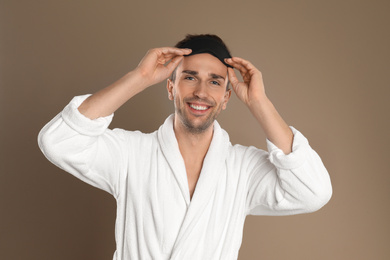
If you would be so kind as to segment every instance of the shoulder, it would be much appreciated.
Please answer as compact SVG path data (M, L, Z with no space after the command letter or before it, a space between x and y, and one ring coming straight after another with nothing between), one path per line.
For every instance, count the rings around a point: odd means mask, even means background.
M232 144L230 140L229 136L226 130L222 129L217 123L217 129L220 128L220 133L221 131L223 138L224 136L225 142L229 142L228 149L228 159L239 162L237 161L244 161L263 160L268 158L269 154L268 152L262 149L260 149L254 146L246 146L239 144Z
M229 147L229 155L233 155L236 156L249 158L251 157L264 156L268 156L269 154L268 152L262 149L257 148L254 146L246 146L238 144L234 144L233 146L232 143Z
M151 133L144 133L138 130L134 131L127 130L119 128L116 128L111 130L111 131L115 136L128 145L132 146L138 149L142 148L149 147L155 143L157 143L157 131L155 131Z
M230 145L229 147L228 158L235 163L238 163L242 165L260 164L261 164L265 163L269 161L269 153L266 151L262 149L257 148L253 146L246 146L238 144L234 144L236 145Z
M155 131L151 133L146 133L142 132L139 130L128 130L120 128L115 128L111 130L111 131L117 135L125 138L134 139L143 139L147 140L147 139L151 140L156 138L156 135L157 131Z

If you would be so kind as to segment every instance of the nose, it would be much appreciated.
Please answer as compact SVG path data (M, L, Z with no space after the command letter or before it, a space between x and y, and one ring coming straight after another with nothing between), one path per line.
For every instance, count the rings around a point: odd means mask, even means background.
M195 88L193 93L194 95L195 96L202 99L207 97L208 96L207 91L207 87L206 83L204 83L203 81L198 84L197 84L196 88Z

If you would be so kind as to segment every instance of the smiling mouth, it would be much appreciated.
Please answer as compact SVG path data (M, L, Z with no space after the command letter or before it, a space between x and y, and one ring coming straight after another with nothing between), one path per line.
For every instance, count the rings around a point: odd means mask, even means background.
M204 111L210 108L209 106L201 105L197 105L190 103L188 103L191 108L198 111Z

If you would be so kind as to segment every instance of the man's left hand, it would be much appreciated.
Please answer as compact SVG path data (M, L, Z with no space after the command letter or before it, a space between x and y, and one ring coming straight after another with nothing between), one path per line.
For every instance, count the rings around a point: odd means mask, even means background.
M233 57L229 59L225 59L225 62L232 66L239 71L244 81L239 81L233 69L229 67L228 70L228 75L234 91L241 101L242 101L249 107L254 104L266 98L262 75L261 73L253 64L246 60L238 57Z

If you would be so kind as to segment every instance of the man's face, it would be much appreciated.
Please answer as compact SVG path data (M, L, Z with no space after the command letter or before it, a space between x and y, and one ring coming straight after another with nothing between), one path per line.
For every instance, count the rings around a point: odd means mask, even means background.
M204 54L198 54L186 57L183 60L178 66L176 70L176 78L174 82L168 80L167 86L170 100L174 100L175 110L175 120L180 120L180 122L190 133L201 133L210 127L221 111L225 109L231 94L231 90L226 90L228 78L227 73L227 68L218 58L206 53Z

